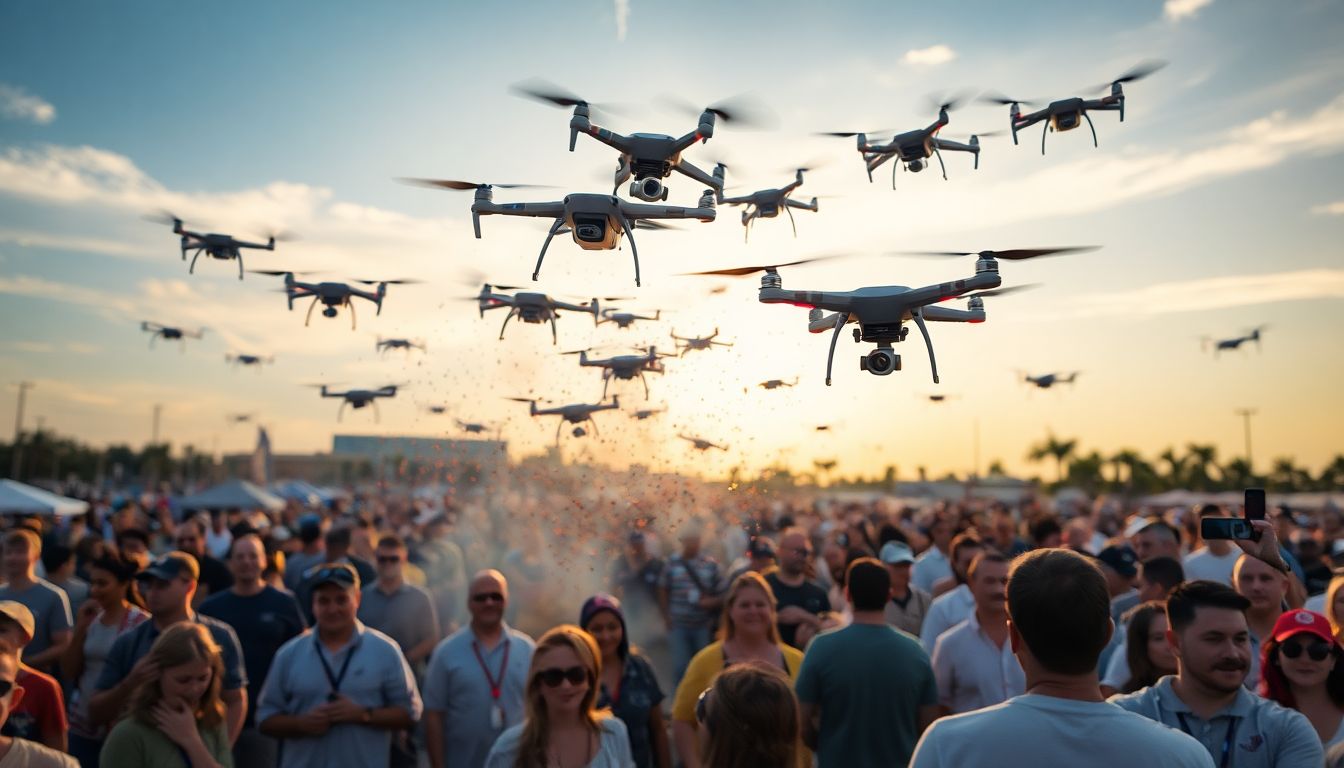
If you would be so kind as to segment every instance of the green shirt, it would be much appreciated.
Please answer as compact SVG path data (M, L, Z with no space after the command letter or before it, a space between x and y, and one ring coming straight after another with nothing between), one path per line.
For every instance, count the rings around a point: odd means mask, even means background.
M102 747L99 762L100 768L191 768L183 750L156 728L144 724L133 717L125 717L113 728ZM225 723L221 723L213 727L198 727L201 738L212 757L224 768L232 768L233 760Z

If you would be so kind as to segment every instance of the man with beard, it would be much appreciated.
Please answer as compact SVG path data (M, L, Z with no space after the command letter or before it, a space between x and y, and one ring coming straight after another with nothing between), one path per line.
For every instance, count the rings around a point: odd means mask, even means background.
M927 652L931 654L939 636L968 617L974 609L975 601L967 584L968 572L971 564L984 549L983 542L973 533L968 532L956 536L950 546L953 573L958 585L952 590L934 598L930 605L921 627L920 639Z
M778 569L769 573L765 577L777 601L777 624L781 639L785 643L801 650L822 627L822 616L832 609L826 590L807 578L807 570L814 551L805 531L800 528L792 528L785 531L780 540Z

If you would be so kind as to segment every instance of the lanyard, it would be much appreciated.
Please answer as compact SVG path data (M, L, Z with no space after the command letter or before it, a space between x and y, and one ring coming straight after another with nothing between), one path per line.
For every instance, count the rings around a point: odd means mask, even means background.
M321 641L314 635L314 646L331 688L328 698L332 700L339 692L341 683L347 672L352 659L359 647L361 640L357 640L350 648L344 661L341 666L339 674L334 674L321 648Z
M1222 753L1220 763L1220 768L1228 768L1230 763L1231 753L1238 718L1229 718L1229 724L1222 747ZM1193 736L1183 712L1176 713L1181 729L1188 735Z
M504 645L504 653L497 680L491 673L486 664L477 642L473 640L472 648L476 658L490 686L492 698L497 701L500 697L509 659L510 648L511 644L507 636L503 638Z

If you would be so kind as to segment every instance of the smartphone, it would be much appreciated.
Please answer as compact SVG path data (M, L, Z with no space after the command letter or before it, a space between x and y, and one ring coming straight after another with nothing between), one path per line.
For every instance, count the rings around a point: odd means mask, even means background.
M1244 517L1248 520L1264 520L1266 516L1266 503L1265 490L1262 488L1247 488L1244 493Z
M1240 539L1245 540L1255 540L1258 535L1248 520L1235 518L1213 517L1203 517L1201 521L1200 534L1202 539L1207 540L1219 539L1228 540Z

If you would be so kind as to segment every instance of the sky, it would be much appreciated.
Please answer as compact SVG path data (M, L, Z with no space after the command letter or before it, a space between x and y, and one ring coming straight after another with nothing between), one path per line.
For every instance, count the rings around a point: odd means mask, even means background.
M718 329L734 346L668 360L647 401L638 381L611 384L626 412L597 414L599 437L563 438L567 458L708 474L837 459L842 474L967 472L999 459L1010 471L1054 475L1025 461L1029 446L1054 433L1106 454L1213 443L1224 460L1244 453L1240 408L1251 408L1255 465L1286 456L1316 471L1341 451L1344 305L1344 86L1344 5L1322 0L1267 5L1249 0L1016 4L962 1L907 8L875 3L563 3L0 3L0 414L14 414L17 381L31 381L25 419L98 444L147 442L155 403L173 446L235 453L255 444L255 427L227 424L226 413L256 413L280 453L330 450L332 433L460 437L451 417L496 423L516 457L550 446L556 427L507 397L595 403L603 391L599 373L558 352L589 348L612 355ZM705 169L727 162L730 193L780 186L810 167L797 197L820 196L819 212L797 212L797 238L785 219L758 221L746 243L736 208L721 207L717 221L638 235L644 282L634 287L628 251L584 251L562 236L551 246L537 288L560 297L625 296L622 309L663 312L661 321L623 331L574 313L560 317L557 347L547 327L512 323L499 341L503 311L479 316L472 300L482 281L527 286L546 223L494 216L471 236L470 195L398 184L400 176L556 185L556 190L496 190L496 202L554 199L568 191L609 192L616 152L584 136L568 153L568 112L511 94L510 85L540 76L611 108L605 128L681 135L696 124L668 98L699 105L746 93L773 116L766 131L724 125L685 157ZM932 327L941 383L934 386L917 332L899 346L904 370L879 378L857 369L862 348L846 339L837 349L833 386L823 384L828 335L806 334L807 310L756 302L757 280L680 277L682 272L840 254L845 258L781 270L785 287L818 290L936 283L972 275L975 260L902 257L900 251L1099 245L1089 254L1000 264L1005 285L1037 284L1034 290L987 300L988 323ZM947 153L947 175L879 172L869 184L852 140L817 137L819 131L910 129L932 123L940 95L994 91L1036 101L1080 95L1150 58L1169 66L1127 89L1126 120L1097 113L1098 148L1085 131L1051 134L1042 157L1039 128L985 138L978 170L967 155ZM321 270L323 279L417 278L422 284L390 286L381 315L360 303L357 324L287 310L277 277L236 275L236 264L203 259L189 276L170 229L143 216L171 209L195 228L250 237L281 229L299 238L245 258L249 269ZM395 399L336 419L337 403L302 385L326 382L362 387L407 383ZM947 138L1007 128L1007 107L970 102L952 113ZM1263 346L1216 357L1201 350L1201 337L1230 338L1263 324ZM203 340L150 346L141 321L208 329ZM1020 372L1082 371L1075 386L1041 391L1023 385ZM376 354L378 336L424 339L428 352ZM702 186L674 173L669 204L695 205ZM275 355L260 372L227 366L226 353ZM695 453L679 433L715 440L730 450ZM797 387L764 391L758 382L798 377ZM627 411L648 406L669 412L638 422Z

